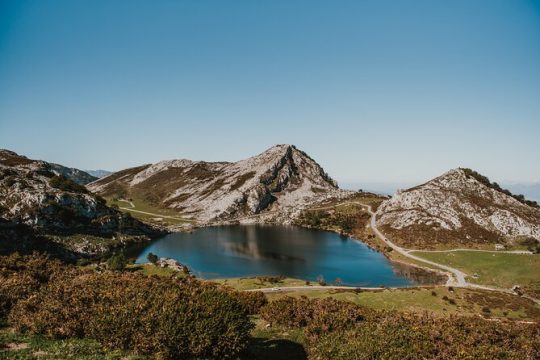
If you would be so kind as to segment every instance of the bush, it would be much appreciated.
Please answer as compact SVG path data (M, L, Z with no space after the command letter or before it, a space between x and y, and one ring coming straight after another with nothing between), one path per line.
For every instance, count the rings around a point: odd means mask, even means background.
M127 264L127 262L123 254L116 254L107 260L107 268L114 271L120 271L124 270Z
M369 310L348 302L343 302L332 299L322 299L292 298L288 297L271 302L262 309L260 316L271 323L291 327L304 327L304 338L310 359L434 359L475 358L493 359L497 358L520 359L536 359L539 355L538 341L540 329L536 324L495 323L476 318L453 316L441 318L432 316L426 313L421 315L386 311Z
M540 333L538 326L512 323L495 323L476 318L452 316L447 318L437 318L426 315L422 316L415 315L382 313L380 318L359 323L355 327L314 335L308 332L307 345L310 357L320 359L365 359L384 358L399 359L453 359L457 358L478 359L536 359L540 354L537 340Z
M269 322L285 326L304 326L304 339L310 359L436 359L475 358L490 359L500 358L511 359L537 359L540 355L540 348L537 340L540 335L540 328L536 324L496 323L464 316L435 317L426 313L421 315L384 311L369 310L347 302L342 302L332 299L283 298L266 305L261 312L261 316Z
M147 256L148 261L151 263L155 265L158 262L159 258L158 256L150 252Z
M260 313L262 307L266 305L269 302L263 292L257 291L243 291L241 292L232 290L230 293L242 306L248 315L255 315Z
M261 310L261 317L270 323L291 327L302 327L307 325L313 316L313 309L309 306L309 300L304 297L300 298L284 297L284 298L276 300L263 307Z
M81 272L75 268L64 264L57 260L52 260L46 255L35 253L31 255L23 256L16 253L15 254L0 257L0 317L6 316L16 302L20 300L25 299L37 291L51 279L72 276Z
M309 325L321 329L321 331L327 331L352 324L362 319L369 311L352 303L339 301L332 298L310 300L305 297L297 298L289 297L285 297L269 303L261 309L261 317L270 323L290 327L301 327Z
M152 354L162 358L221 358L234 357L245 348L252 326L241 304L229 294L215 286L188 279L180 281L169 278L149 277L135 273L84 274L68 281L53 282L39 291L36 295L18 303L13 309L9 317L10 323L19 331L45 335L52 338L87 337L95 339L108 348L117 349L130 349L142 354Z
M49 179L49 185L54 188L64 191L78 193L88 193L87 189L83 186L78 184L67 178L61 175L55 175Z

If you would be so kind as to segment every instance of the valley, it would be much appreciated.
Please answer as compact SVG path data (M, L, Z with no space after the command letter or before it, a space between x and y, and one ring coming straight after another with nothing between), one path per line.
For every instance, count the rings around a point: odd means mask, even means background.
M343 190L310 156L291 145L277 145L256 156L236 162L216 162L169 160L105 174L99 179L85 177L78 169L60 170L59 165L29 159L9 151L0 152L2 222L0 250L4 255L43 251L70 264L64 271L45 280L43 297L54 296L54 286L85 286L86 281L142 283L152 287L171 280L170 289L222 292L241 300L251 316L240 358L263 359L269 352L278 357L292 352L301 360L322 350L312 342L312 328L304 326L315 319L291 320L301 313L289 313L292 318L281 323L274 307L336 308L335 313L342 311L368 311L367 322L385 318L402 330L403 321L417 323L417 329L431 329L457 321L480 332L494 331L489 323L500 324L512 332L520 327L535 326L540 321L539 258L540 211L536 204L497 187L470 169L454 169L428 182L390 196ZM0 329L0 354L18 352L23 357L42 352L49 356L81 349L75 358L124 357L144 358L148 353L128 347L99 347L100 342L71 339L62 346L56 337L45 336L39 331L18 333L34 320L21 327L8 315L10 307L28 302L19 287L38 286L27 277L18 277L29 265L21 266L19 258L4 257L0 277L7 286L0 289L0 306L6 308ZM512 355L525 351L534 339L521 338L511 347ZM322 340L333 341L331 337L349 330L337 328ZM182 272L166 265L179 260ZM151 263L153 256L165 264ZM37 260L44 265L51 260ZM347 344L357 341L347 338Z

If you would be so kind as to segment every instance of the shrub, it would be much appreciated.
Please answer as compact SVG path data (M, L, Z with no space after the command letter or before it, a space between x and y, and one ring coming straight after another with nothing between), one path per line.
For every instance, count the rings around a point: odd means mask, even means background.
M120 271L124 270L127 264L127 262L123 254L117 254L110 257L107 261L107 268L114 271Z
M242 306L248 315L255 315L260 313L262 307L266 305L269 302L263 292L257 291L243 291L241 292L232 290L230 293Z
M282 282L285 278L285 276L258 276L257 279L259 282L264 283L266 283L265 282L274 284Z
M261 317L270 323L275 324L292 327L302 327L307 325L313 316L313 309L309 306L309 300L304 297L300 298L284 297L284 298L276 300L263 307L261 310Z
M31 255L23 256L16 253L15 254L0 257L0 317L6 316L12 307L18 301L26 298L36 292L52 278L56 278L70 276L80 273L81 271L71 266L66 265L57 260L52 260L46 255L35 253Z
M158 256L150 252L147 256L148 261L153 264L156 264L158 262L159 258Z
M269 322L287 326L304 326L304 338L309 357L313 359L433 359L477 358L534 359L540 357L540 350L537 339L540 335L540 328L536 324L496 323L464 316L435 317L426 313L421 315L395 312L367 310L351 303L329 299L283 298L267 305L262 309L261 316Z
M280 325L292 327L301 327L309 325L322 331L328 331L353 324L363 318L369 311L352 303L339 301L332 298L310 300L305 297L297 298L289 297L285 297L269 303L261 309L261 317L270 323Z
M67 178L61 175L55 175L49 179L49 185L54 188L64 191L78 193L88 193L87 189L83 186L78 184Z
M42 334L52 338L87 337L95 339L108 348L131 349L140 354L152 354L162 358L221 358L234 357L245 348L252 325L239 302L227 293L214 286L189 279L181 281L170 278L150 277L135 273L86 274L66 281L52 282L32 297L18 303L13 309L8 320L18 331Z

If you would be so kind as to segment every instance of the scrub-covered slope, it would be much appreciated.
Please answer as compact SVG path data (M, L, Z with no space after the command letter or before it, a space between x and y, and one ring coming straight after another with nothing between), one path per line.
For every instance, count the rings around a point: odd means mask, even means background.
M152 229L129 216L107 206L102 198L87 191L85 187L76 183L61 175L55 175L56 165L41 161L32 160L7 150L0 150L0 224L0 238L2 249L16 249L19 241L23 241L22 237L46 236L50 239L64 240L69 251L84 254L104 252L113 239L117 242L120 238L139 237L155 233ZM99 238L101 242L97 246L95 240Z

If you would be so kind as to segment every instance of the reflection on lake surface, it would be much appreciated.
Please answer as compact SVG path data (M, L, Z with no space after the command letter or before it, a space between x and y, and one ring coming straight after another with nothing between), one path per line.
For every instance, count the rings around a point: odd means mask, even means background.
M173 233L154 241L138 254L137 263L147 263L147 255L151 252L159 256L172 258L188 266L195 276L207 279L269 275L279 275L310 280L316 280L318 276L323 276L326 281L332 283L338 277L347 285L364 286L405 286L414 285L413 281L401 275L383 255L370 249L362 243L330 232L283 226L227 226L203 228L190 233Z

